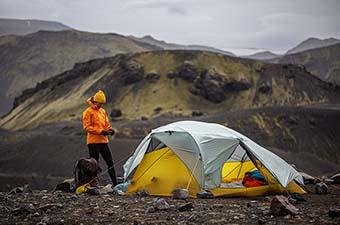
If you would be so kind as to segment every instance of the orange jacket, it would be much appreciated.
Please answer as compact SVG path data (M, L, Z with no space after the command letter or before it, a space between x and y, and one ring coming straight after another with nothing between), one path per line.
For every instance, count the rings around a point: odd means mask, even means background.
M100 134L102 131L107 130L111 128L106 112L103 108L98 109L91 101L90 97L87 101L87 102L90 106L83 113L83 129L86 131L87 135L87 144L102 143L108 143L108 137Z

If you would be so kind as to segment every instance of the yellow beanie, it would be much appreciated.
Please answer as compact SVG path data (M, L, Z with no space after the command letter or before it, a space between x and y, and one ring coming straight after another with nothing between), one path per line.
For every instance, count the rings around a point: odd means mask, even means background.
M94 100L95 102L103 104L106 103L106 99L105 95L103 91L99 90L94 96L93 98L93 102Z

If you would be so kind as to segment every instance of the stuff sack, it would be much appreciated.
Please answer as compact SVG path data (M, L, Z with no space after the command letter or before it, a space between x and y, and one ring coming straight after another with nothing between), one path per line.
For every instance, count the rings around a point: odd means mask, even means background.
M75 181L75 185L73 189L74 190L78 188L80 186L89 183L89 186L96 187L98 186L98 175L99 169L97 161L93 158L88 158L82 157L76 162L74 171Z
M264 177L258 170L253 170L255 171L246 172L244 177L242 183L245 187L255 187L260 186L268 184L267 183Z

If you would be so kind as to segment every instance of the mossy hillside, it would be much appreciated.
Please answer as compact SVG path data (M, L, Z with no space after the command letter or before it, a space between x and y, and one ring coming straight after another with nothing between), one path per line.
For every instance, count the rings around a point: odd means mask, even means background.
M81 120L81 114L87 106L85 100L101 88L107 95L107 103L105 107L109 115L112 109L120 109L123 115L118 119L138 120L143 117L154 118L165 114L175 116L191 116L193 111L199 111L206 115L211 115L231 111L269 106L291 106L302 105L339 99L339 94L330 88L328 84L316 78L312 79L309 74L299 67L287 65L271 65L249 60L245 60L197 51L158 51L140 53L133 55L119 55L112 58L100 59L79 65L59 78L53 78L36 89L29 92L17 101L19 105L0 121L0 126L9 129L19 129L35 127L44 123L73 120ZM215 102L198 93L194 94L192 90L197 79L201 79L202 74L209 78L201 81L204 86L204 82L220 82L213 77L221 77L227 81L244 80L250 84L246 89L224 89L225 99L219 102ZM195 80L189 80L181 76L179 70L185 64L190 65L194 70ZM126 76L135 76L130 82L125 82ZM147 78L150 73L158 75L151 79ZM263 124L263 120L259 118L254 118L259 123ZM67 80L68 74L73 78ZM208 72L213 74L210 79ZM175 75L170 77L169 73ZM132 65L137 67L128 67Z
M4 128L10 128L14 127L17 130L35 127L43 123L47 123L59 121L65 121L75 119L80 119L83 111L87 108L86 99L87 99L86 92L92 87L93 83L99 80L108 73L111 72L111 68L104 67L94 73L89 77L81 82L75 81L68 85L72 86L72 91L66 91L61 87L59 87L54 90L48 89L44 89L12 110L10 114L2 120L0 125ZM63 91L63 94L59 93Z

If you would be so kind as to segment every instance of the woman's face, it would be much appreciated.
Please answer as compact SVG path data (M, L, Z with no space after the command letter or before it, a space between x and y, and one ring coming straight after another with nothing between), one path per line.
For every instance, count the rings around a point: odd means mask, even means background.
M100 103L93 101L95 102L93 102L98 109L99 109L105 104Z

